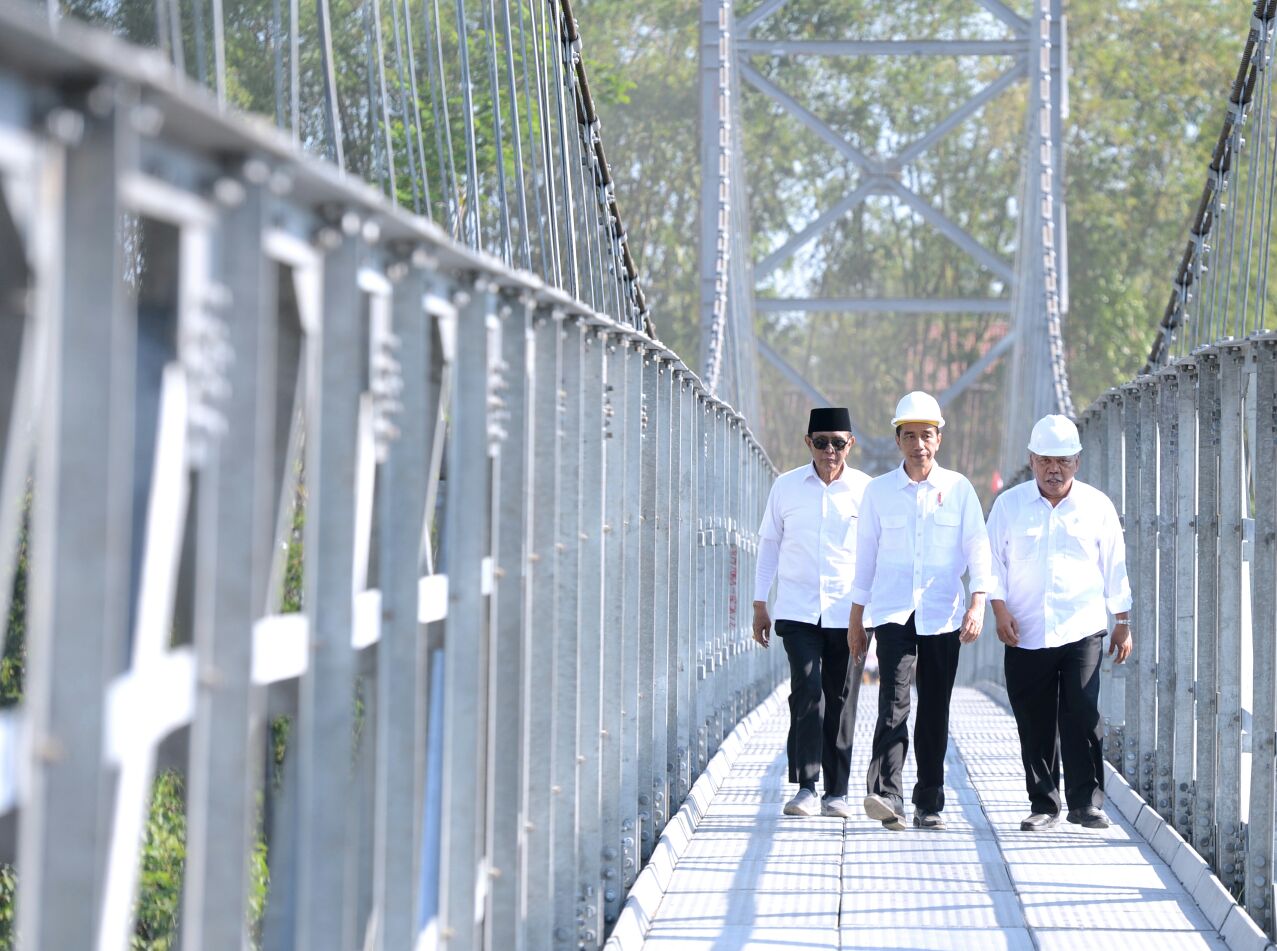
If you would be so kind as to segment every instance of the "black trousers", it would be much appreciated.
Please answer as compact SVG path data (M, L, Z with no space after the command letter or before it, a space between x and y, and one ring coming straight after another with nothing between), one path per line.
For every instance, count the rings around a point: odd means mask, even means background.
M1054 814L1060 812L1060 770L1062 753L1067 806L1070 810L1104 805L1102 740L1103 730L1099 709L1099 674L1104 631L1058 647L1030 650L1007 646L1004 663L1008 695L1017 724L1028 793L1033 812Z
M949 705L959 658L960 642L957 630L932 636L917 636L913 614L904 624L885 624L875 627L880 674L878 715L867 782L868 792L889 799L900 809L903 805L902 772L909 746L908 721L911 704L910 688L916 681L918 704L914 733L917 778L911 800L920 812L941 812L944 806L944 761L948 740Z
M863 661L858 665L851 665L846 628L832 628L790 620L776 620L775 628L784 645L791 671L790 722L787 744L789 781L814 790L823 768L825 795L842 797L847 793L858 696L863 670Z

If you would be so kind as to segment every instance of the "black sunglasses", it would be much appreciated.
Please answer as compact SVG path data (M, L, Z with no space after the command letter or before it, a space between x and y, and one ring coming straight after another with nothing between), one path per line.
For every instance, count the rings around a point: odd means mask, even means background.
M833 438L822 436L812 438L812 445L818 450L824 450L832 445L836 451L842 451L849 445L848 441L837 437Z

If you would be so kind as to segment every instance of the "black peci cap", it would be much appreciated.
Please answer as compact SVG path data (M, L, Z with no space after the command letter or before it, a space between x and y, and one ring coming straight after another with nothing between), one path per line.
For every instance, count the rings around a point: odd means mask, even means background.
M825 407L821 408L813 408L810 412L807 434L815 432L852 432L851 421L849 410L844 407Z

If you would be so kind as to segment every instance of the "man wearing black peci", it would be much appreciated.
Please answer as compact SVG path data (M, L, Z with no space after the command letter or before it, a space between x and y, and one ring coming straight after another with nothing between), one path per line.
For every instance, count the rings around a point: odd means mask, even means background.
M773 580L778 578L775 630L784 645L791 669L790 726L788 745L789 781L798 785L797 794L784 805L785 815L850 817L852 813L846 799L857 698L864 660L851 665L846 630L856 553L857 518L868 475L845 464L854 441L848 409L837 407L812 409L805 441L812 462L778 476L770 491L761 527L755 588L753 637L763 648L769 647L772 622L767 603ZM824 799L817 798L816 787L823 771Z

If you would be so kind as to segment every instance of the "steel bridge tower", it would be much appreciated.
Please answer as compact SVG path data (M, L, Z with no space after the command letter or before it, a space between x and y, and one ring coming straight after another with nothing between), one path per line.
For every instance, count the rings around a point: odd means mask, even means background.
M934 319L957 314L1006 315L1006 331L937 394L943 406L952 402L1009 353L999 468L1004 475L1021 467L1031 423L1047 412L1073 413L1059 328L1069 308L1061 144L1067 112L1067 27L1062 0L1034 0L1026 17L1000 0L970 0L973 14L981 7L992 17L979 39L936 38L819 40L777 37L775 16L790 0L764 0L752 5L729 0L702 0L701 36L702 184L701 276L702 360L708 384L731 402L745 382L722 369L746 367L756 350L814 403L828 402L817 380L808 380L763 339L753 339L754 313L869 314L884 320L910 315ZM946 57L998 56L1011 59L1011 66L908 144L885 156L853 143L796 96L769 79L754 61L760 57L906 57L927 62ZM759 287L776 270L873 196L886 196L957 246L970 266L984 268L996 293L978 298L946 293L912 297L761 297ZM982 110L1012 89L1028 89L1013 260L980 241L926 195L904 183L901 172L963 123L978 121ZM769 253L746 266L739 258L749 254L747 159L740 146L740 86L747 85L779 106L786 119L803 125L854 171L855 186ZM860 439L878 465L894 463L894 447L888 433ZM856 248L842 248L840 254L855 255Z

